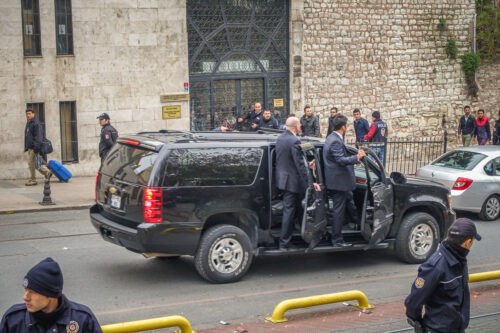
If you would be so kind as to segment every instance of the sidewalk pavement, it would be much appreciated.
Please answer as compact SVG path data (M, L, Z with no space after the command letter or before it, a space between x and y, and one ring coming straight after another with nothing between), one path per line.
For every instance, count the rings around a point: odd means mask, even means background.
M358 308L341 304L334 304L317 307L313 307L303 310L291 310L285 313L285 317L290 321L275 324L265 321L263 317L260 322L241 323L237 325L231 324L226 326L219 324L217 328L197 330L198 333L235 333L239 332L258 333L272 332L277 333L306 333L341 332L414 332L406 322L404 299L386 303L373 303L376 308L362 313ZM471 285L471 320L467 332L473 332L498 331L500 327L500 286L494 281L489 281L489 285L477 286ZM493 315L475 318L477 315L494 314ZM324 310L329 306L330 310ZM357 302L348 302L352 304Z
M75 177L70 179L68 183L59 181L54 175L51 179L51 197L55 205L43 206L38 203L43 200L44 181L38 178L38 185L34 186L24 186L26 180L0 180L0 214L11 213L55 210L76 209L82 209L90 207L94 201L95 177Z

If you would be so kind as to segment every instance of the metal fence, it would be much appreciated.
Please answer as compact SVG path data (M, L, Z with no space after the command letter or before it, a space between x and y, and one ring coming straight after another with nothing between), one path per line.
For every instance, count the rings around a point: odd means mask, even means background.
M405 174L413 174L418 168L427 164L438 157L446 151L447 147L447 137L445 133L442 137L428 137L415 140L416 139L389 139L385 142L384 147L385 156L384 163L385 168L388 173L395 171L401 172ZM354 140L347 140L347 145L353 145L355 144Z

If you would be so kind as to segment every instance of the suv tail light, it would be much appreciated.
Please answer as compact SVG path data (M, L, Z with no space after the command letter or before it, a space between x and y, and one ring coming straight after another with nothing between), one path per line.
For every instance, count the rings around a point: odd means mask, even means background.
M99 171L96 175L95 182L95 201L97 204L98 200L97 196L98 190L98 185L100 176L100 172Z
M459 177L454 184L452 188L452 190L464 190L468 188L472 185L473 181L473 180L467 178Z
M163 219L163 196L161 187L146 187L144 191L143 201L143 205L144 221L147 223L161 223Z

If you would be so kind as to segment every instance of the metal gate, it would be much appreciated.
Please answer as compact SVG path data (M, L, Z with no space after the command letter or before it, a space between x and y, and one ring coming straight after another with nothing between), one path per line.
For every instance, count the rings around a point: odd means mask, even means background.
M229 123L234 123L240 114L250 111L254 102L261 102L264 108L270 108L278 119L285 118L289 111L289 91L288 87L289 59L288 55L289 17L289 9L288 0L187 0L187 19L190 90L191 130L208 130Z

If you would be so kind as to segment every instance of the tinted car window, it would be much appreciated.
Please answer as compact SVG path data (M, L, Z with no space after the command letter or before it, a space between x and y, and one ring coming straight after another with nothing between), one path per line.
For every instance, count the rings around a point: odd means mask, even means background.
M354 165L354 169L355 175L356 178L360 179L356 181L362 180L359 182L363 184L366 183L366 172L365 163L361 163L358 165ZM380 181L380 178L377 172L375 172L374 167L370 164L368 163L369 166L368 170L370 178L371 185L375 184L376 182Z
M248 185L252 184L259 166L263 151L259 148L209 148L207 149L174 149L170 152L163 186L213 186L236 185Z
M108 154L102 166L101 172L108 175L127 182L143 185L147 185L152 169L158 155L156 152L121 144L116 144Z
M484 170L488 175L495 176L500 176L500 157L493 160L492 160L485 165Z
M467 151L459 151L453 151L444 155L431 164L433 165L455 169L466 170L471 170L482 160L487 156L479 153Z

